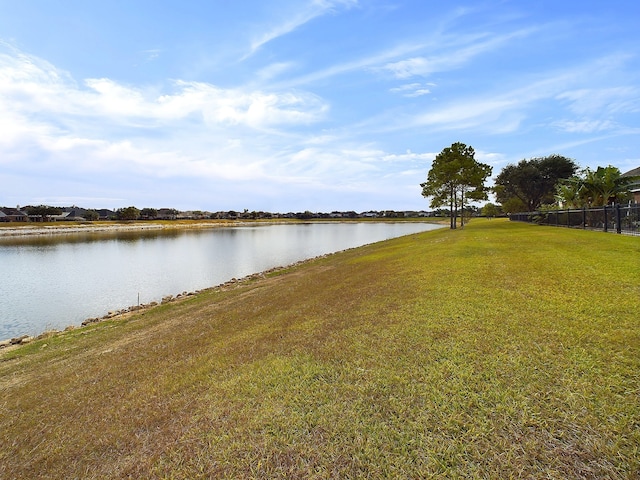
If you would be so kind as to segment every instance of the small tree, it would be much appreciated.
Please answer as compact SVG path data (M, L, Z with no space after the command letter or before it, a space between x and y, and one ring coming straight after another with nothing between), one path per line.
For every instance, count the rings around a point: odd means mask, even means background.
M458 208L463 209L468 200L481 200L487 198L487 190L484 183L491 174L492 168L488 165L477 162L474 157L475 153L473 148L462 143L458 142L444 149L441 153L437 155L428 174L427 181L421 184L423 197L431 197L430 207L435 208L449 205L450 223L451 230L457 228Z
M493 218L491 217L495 217L500 214L499 213L499 209L498 208L495 204L491 203L488 203L483 206L482 210L482 214L486 217Z
M96 210L92 209L88 209L90 210L86 210L84 214L84 218L88 221L95 221L99 219L99 214Z
M135 206L129 206L131 207L121 208L116 211L116 216L118 220L136 220L140 217L140 212Z
M157 209L151 208L143 208L140 212L140 217L150 219L155 219L158 217L158 213Z

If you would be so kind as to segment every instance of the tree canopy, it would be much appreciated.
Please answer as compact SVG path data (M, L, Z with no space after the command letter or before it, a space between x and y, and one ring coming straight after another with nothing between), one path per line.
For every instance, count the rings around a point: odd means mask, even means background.
M150 219L154 219L158 217L158 213L157 209L153 208L143 208L140 212L140 217L143 218Z
M116 216L118 220L137 220L140 215L140 210L133 206L129 206L131 207L121 208L116 211Z
M475 153L473 148L462 143L458 142L444 149L436 157L428 174L427 181L421 184L423 197L431 197L430 206L436 208L448 205L450 210L451 228L455 230L457 223L458 209L463 209L468 200L487 200L487 189L484 184L487 178L491 175L492 167L476 161L474 157ZM461 225L465 222L461 219Z
M62 209L58 207L49 206L45 205L40 205L36 206L30 206L23 208L29 216L40 216L42 221L47 221L51 216L58 215L62 214Z
M592 206L602 206L626 200L630 197L630 186L636 182L640 177L632 176L623 176L618 168L609 165L592 170L587 167L579 174L563 181L557 186L556 200L567 208L576 208Z
M510 164L503 168L500 174L496 177L494 191L497 201L501 203L505 212L530 211L535 211L543 204L555 202L556 186L559 181L570 178L576 173L578 166L573 160L560 155L555 154L549 156L520 161L517 165Z

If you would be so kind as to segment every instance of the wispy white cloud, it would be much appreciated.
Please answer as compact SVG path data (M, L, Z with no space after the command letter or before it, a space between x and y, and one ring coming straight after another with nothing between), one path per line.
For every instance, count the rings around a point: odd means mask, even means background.
M292 62L276 62L278 63L273 63L257 71L255 75L258 83L263 83L272 81L274 79L295 68L295 64Z
M442 52L433 55L419 56L385 64L381 68L393 74L396 78L405 79L416 76L427 77L436 72L449 71L460 67L479 55L486 54L511 43L516 39L528 36L536 32L538 28L527 28L500 35L485 34L459 35L453 38L449 36L441 38L436 47Z
M508 44L518 38L524 38L544 28L532 27L494 36L488 33L451 35L438 32L424 38L410 42L402 42L393 47L329 66L325 68L293 77L282 83L283 86L307 85L356 71L364 71L375 74L389 74L398 79L407 79L417 76L426 77L434 73L449 71L460 68L477 56L487 54ZM429 94L429 86L436 86L430 82L423 87L403 94L408 97L416 97ZM412 82L392 89L392 93L401 93L404 86L416 84ZM429 55L418 55L422 52L434 52L440 53ZM466 11L461 11L459 15L465 15ZM406 59L407 55L416 55Z
M584 88L560 93L556 98L561 101L568 103L570 110L575 113L580 115L599 114L606 113L610 114L627 113L635 113L640 112L640 88L633 86L619 86L599 89L589 88Z
M175 83L178 91L172 94L164 95L159 98L155 110L161 115L184 117L199 112L208 124L241 124L258 129L285 124L292 125L307 124L320 120L329 108L319 97L309 93L294 91L277 92L245 91L238 89L222 89L206 83L180 81Z
M591 133L611 130L619 128L619 125L610 120L558 120L560 121L553 122L552 125L563 131L573 133Z
M146 49L148 50L143 50L139 52L142 58L142 63L149 63L159 59L162 52L162 50L160 49Z
M623 129L622 125L611 118L617 114L635 112L640 109L640 97L636 88L628 87L601 89L587 89L579 87L601 74L602 64L613 65L620 61L621 57L615 53L608 57L594 59L579 65L568 65L565 69L534 73L502 85L500 90L488 91L484 89L470 92L446 102L429 103L420 113L400 115L395 111L386 112L362 122L358 128L386 132L428 127L433 131L480 131L490 134L504 134L519 130L526 119L535 116L534 111L545 104L565 113L562 106L568 106L569 113L579 114L578 118L566 118L561 120L551 117L543 126L575 133L585 133L610 129ZM417 87L417 82L398 87L397 93Z
M381 155L381 159L386 162L392 162L396 163L401 162L417 162L432 161L438 153L433 153L429 152L425 153L418 153L407 150L406 152L398 154L394 153L385 154Z
M268 177L276 168L267 165L273 154L276 129L286 127L296 129L319 121L328 113L328 106L322 99L308 92L288 90L271 92L238 88L226 89L202 82L176 81L169 85L169 92L159 95L154 88L145 89L128 86L107 78L89 79L79 84L68 75L48 63L27 55L3 54L0 58L0 126L4 134L0 137L0 162L20 162L23 155L45 159L55 164L58 171L84 172L84 174L126 171L161 178L188 176L198 178L245 180ZM260 138L266 130L272 135Z
M107 78L88 79L84 81L85 88L80 87L65 73L46 63L25 55L14 57L3 55L0 59L0 111L4 117L15 116L17 112L42 119L48 116L52 119L94 118L106 121L117 122L119 126L152 126L162 123L181 120L197 115L208 125L222 124L243 125L258 129L268 128L280 125L293 125L308 124L320 120L327 112L328 106L320 97L303 91L279 91L269 92L239 88L227 89L203 82L174 81L170 93L157 95L154 87L147 90L124 85Z
M421 97L419 96L427 95L431 93L430 87L434 87L436 85L433 83L424 84L420 83L411 83L409 84L405 84L398 87L391 88L390 92L394 93L398 93L405 97L412 98Z
M287 13L289 16L279 23L270 27L268 30L258 35L256 39L252 41L249 52L242 58L245 59L252 55L264 45L280 37L288 34L316 18L336 11L340 8L349 8L357 4L359 0L313 0L307 3L299 10L295 11L291 14Z

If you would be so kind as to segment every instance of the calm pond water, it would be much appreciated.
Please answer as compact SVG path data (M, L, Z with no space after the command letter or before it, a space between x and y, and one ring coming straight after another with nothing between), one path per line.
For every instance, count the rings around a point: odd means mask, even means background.
M42 237L0 238L0 340L25 334L36 335L48 329L62 329L70 325L78 325L87 318L100 317L111 311L142 303L158 302L165 296L198 290L220 284L230 280L309 258L391 238L433 229L440 226L426 223L350 223L346 222L218 228L192 231L171 231L67 234Z

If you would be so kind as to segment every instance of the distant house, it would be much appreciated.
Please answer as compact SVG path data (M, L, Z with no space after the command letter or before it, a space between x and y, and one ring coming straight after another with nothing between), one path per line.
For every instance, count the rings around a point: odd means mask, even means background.
M116 214L115 215L115 211L107 209L98 209L97 211L99 216L99 220L110 220L114 218Z
M634 200L636 203L640 203L640 180L637 180L630 186L630 190L634 196ZM624 176L640 176L640 166L634 169L627 172L622 175Z
M87 210L82 208L76 207L66 207L61 214L55 215L51 217L52 221L85 221L86 219L85 217Z
M178 213L175 209L165 208L161 208L157 210L157 216L156 218L160 220L175 220L177 217L177 213Z
M24 212L18 208L12 208L2 207L0 210L0 221L5 222L25 222L29 221L29 217L27 213Z

